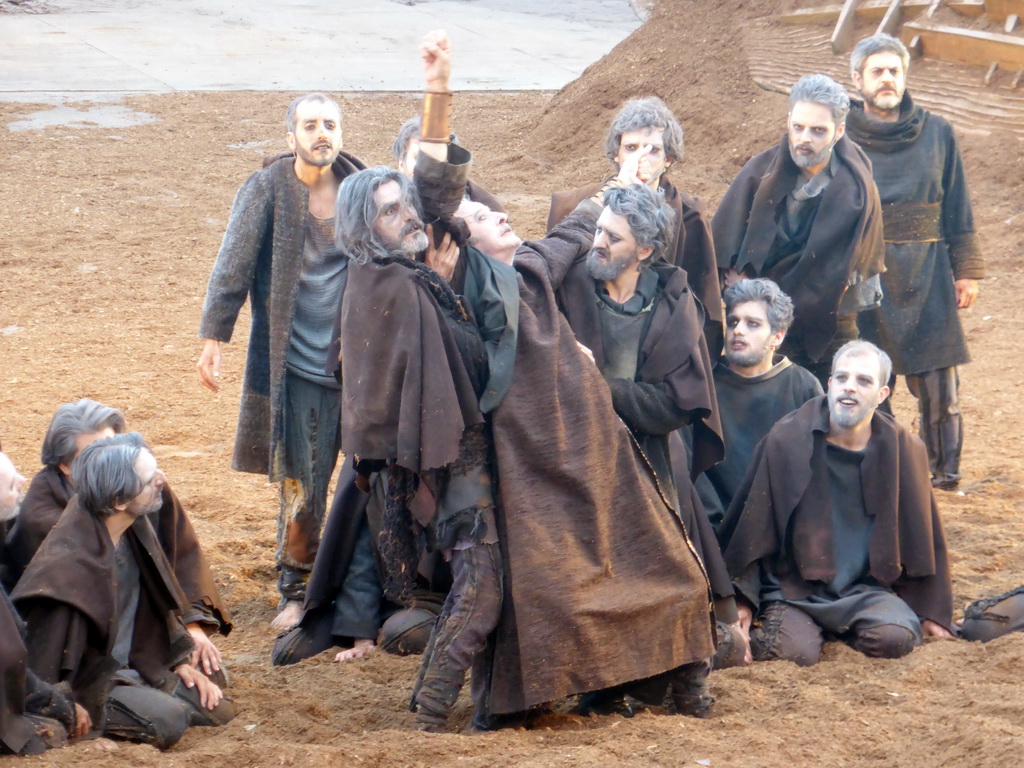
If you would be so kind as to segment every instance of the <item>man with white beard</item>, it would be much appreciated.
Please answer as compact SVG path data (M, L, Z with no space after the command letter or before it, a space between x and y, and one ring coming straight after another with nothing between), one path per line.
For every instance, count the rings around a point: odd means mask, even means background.
M748 635L754 660L784 659L806 666L818 662L824 640L838 638L868 656L896 659L911 652L925 636L950 637L952 610L951 582L945 542L932 491L926 451L920 440L877 408L887 396L891 362L886 354L867 341L852 341L840 348L834 357L827 397L814 398L778 422L758 447L751 466L719 529L725 560L735 584L742 628Z

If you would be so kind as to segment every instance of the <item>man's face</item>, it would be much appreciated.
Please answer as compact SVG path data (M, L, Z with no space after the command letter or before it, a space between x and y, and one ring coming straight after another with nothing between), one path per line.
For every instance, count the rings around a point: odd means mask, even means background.
M776 348L780 345L785 334L785 331L772 331L768 318L766 305L760 301L750 301L737 304L727 312L725 356L731 368L752 368L771 358Z
M837 127L831 112L827 106L809 102L796 102L789 115L789 143L791 156L795 164L803 169L819 166L828 161L834 143L843 135L845 124Z
M516 250L522 242L509 224L506 213L493 211L484 204L463 200L455 216L464 219L470 232L471 244L482 252L495 258L499 258Z
M593 279L603 281L613 281L629 269L637 270L641 261L649 257L652 251L651 247L639 248L626 217L615 213L609 207L605 207L598 220L592 249L587 257L587 267Z
M870 419L874 411L890 392L886 382L882 382L879 361L875 354L867 352L863 354L847 354L835 361L828 388L828 399L831 423L844 429L851 429Z
M294 132L288 133L286 138L290 149L307 164L317 167L330 166L337 157L342 147L340 111L334 104L310 100L301 102L296 109Z
M9 458L4 454L0 452L0 522L12 519L18 515L22 493L26 482L25 478L18 473Z
M137 496L125 503L124 508L133 518L159 511L163 503L162 493L166 480L163 472L158 468L156 459L148 450L142 449L137 457L134 466L137 475L143 483L143 490Z
M663 133L663 128L647 128L636 131L627 132L622 134L618 151L614 159L619 169L627 158L643 150L645 146L652 145L652 150L639 162L638 176L642 182L652 187L657 186L661 176L671 164L674 158L668 158L665 153Z
M865 60L862 72L853 74L853 80L865 102L879 111L888 112L899 108L905 89L905 74L900 56L896 53L884 52L872 55Z
M398 170L411 180L414 176L414 172L420 148L420 142L417 138L413 137L408 143L404 157L398 162Z
M428 242L421 219L408 196L403 195L401 186L396 181L387 181L374 191L374 200L378 213L373 225L373 230L382 243L389 251L412 257L426 249Z

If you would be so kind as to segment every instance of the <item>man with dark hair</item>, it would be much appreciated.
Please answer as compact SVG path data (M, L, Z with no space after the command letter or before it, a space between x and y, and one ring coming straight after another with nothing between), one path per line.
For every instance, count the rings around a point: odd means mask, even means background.
M719 281L710 227L699 200L675 187L666 175L670 167L683 159L683 130L667 105L655 96L626 102L612 121L605 143L605 153L617 171L627 158L638 157L638 178L653 190L661 190L666 203L674 212L674 226L661 256L669 263L684 269L694 296L703 305L706 342L711 354L716 357L721 347L723 332ZM549 231L573 211L579 202L590 197L601 188L602 182L598 182L578 189L553 194L548 219Z
M220 725L234 717L234 706L208 677L188 663L194 645L181 620L185 599L146 516L160 510L165 479L154 457L136 432L98 440L83 449L71 468L76 495L38 550L11 596L26 622L29 665L47 683L69 683L74 696L104 735L152 744L164 750L178 741L189 725Z
M65 685L51 685L41 680L27 665L28 654L24 642L24 626L10 601L6 589L0 587L0 704L0 754L38 754L48 749L63 746L68 735L77 736L87 733L91 725L88 714L73 701L69 687ZM5 454L0 453L0 523L16 518L19 512L19 500L25 481Z
M946 491L958 487L964 428L958 400L958 367L971 360L957 310L972 307L978 293L978 280L986 276L983 258L977 242L963 162L952 127L946 120L915 105L905 87L910 55L901 40L880 33L860 41L851 55L851 76L864 101L854 101L848 121L850 137L860 145L872 163L873 176L879 191L885 223L886 271L881 280L884 296L880 308L859 315L860 332L892 355L895 373L905 375L908 389L919 402L919 434L928 450L933 485Z
M824 75L808 75L798 81L791 92L787 137L779 145L750 159L729 187L712 221L718 265L727 286L741 277L765 277L774 281L793 301L796 317L781 349L791 360L811 371L825 385L832 355L845 342L857 337L856 313L877 305L880 298L878 276L883 270L882 222L878 195L865 154L844 135L850 98L839 84Z
M711 523L718 527L747 471L756 447L778 420L807 401L823 394L821 385L811 373L777 353L793 320L793 303L773 281L759 278L736 282L725 290L726 322L726 339L724 356L714 368L714 379L725 447L725 458L705 471L696 484Z
M415 116L406 121L402 126L392 145L392 152L398 169L412 181L420 148L420 136L422 124L421 116ZM465 198L472 201L482 203L493 211L505 212L503 208L495 196L472 180L467 180L465 187ZM458 138L453 132L450 137L452 144L459 144Z
M74 459L84 447L99 439L123 433L126 427L123 412L90 399L60 405L55 413L43 441L41 456L44 467L33 479L23 502L21 512L7 539L8 554L12 567L12 585L16 583L45 538L56 524L75 492L71 469ZM207 633L219 632L226 636L232 629L230 615L224 605L193 527L176 495L166 482L162 485L162 506L151 518L159 542L188 600L189 609L183 618L196 647L192 662L210 674L220 671L221 653Z
M928 477L927 456L919 439L877 408L887 395L891 363L885 353L867 341L849 341L835 355L827 397L815 398L779 421L759 445L750 468L719 530L726 562L741 598L740 617L755 660L785 659L805 666L817 663L825 638L838 637L870 657L897 658L910 653L925 636L951 637L952 587L942 527ZM754 614L761 620L752 630Z
M220 344L230 340L235 321L248 294L253 315L233 462L235 470L267 475L280 485L277 548L281 610L273 624L284 629L299 620L308 575L317 551L329 483L338 454L338 382L329 372L329 349L335 337L337 311L345 286L347 260L334 246L333 205L343 178L365 167L358 159L341 151L341 113L337 104L320 93L297 97L289 107L287 141L292 152L252 175L238 192L221 249L210 278L200 329L205 345L196 367L203 385L217 392L221 358Z

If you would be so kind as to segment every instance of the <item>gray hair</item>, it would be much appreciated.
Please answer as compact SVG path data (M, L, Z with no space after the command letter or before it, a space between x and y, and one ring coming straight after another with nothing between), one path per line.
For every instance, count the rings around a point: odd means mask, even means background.
M645 260L648 265L663 254L671 239L674 221L674 210L664 203L664 196L662 192L652 190L642 183L627 186L610 188L604 195L604 204L615 214L626 218L631 231L639 247L653 249L650 259Z
M414 139L418 140L420 135L422 122L420 116L415 116L406 121L402 126L392 145L392 152L396 163L403 161L407 153L410 142ZM452 144L459 145L459 139L453 131L450 135L450 140Z
M850 63L851 74L862 74L867 60L870 56L880 53L893 53L900 57L904 73L908 71L910 64L910 53L902 41L891 35L884 33L880 33L861 40L852 51Z
M606 138L605 151L608 158L613 164L620 147L622 134L650 129L662 129L666 157L676 160L682 160L684 151L683 129L669 108L659 97L651 97L627 101L613 120Z
M126 424L123 412L90 399L84 398L76 402L63 404L55 412L43 441L41 455L42 462L46 467L56 468L61 464L71 464L78 452L77 441L79 436L98 432L110 427L116 433L124 432Z
M888 354L871 342L861 339L855 339L844 344L835 354L833 358L831 374L834 374L837 363L841 358L848 356L860 357L871 354L877 356L881 377L880 386L887 386L892 375L892 361Z
M388 182L396 182L400 186L402 198L412 202L419 213L419 201L407 177L397 170L386 166L376 166L348 176L343 181L339 189L335 207L335 245L351 258L359 262L389 256L389 250L374 231L374 224L379 213L374 197L376 190Z
M322 93L316 92L294 98L287 109L286 118L286 124L289 133L294 133L296 128L296 113L300 104L307 102L313 102L331 104L337 109L340 121L341 115L340 105L334 100Z
M774 281L764 278L740 280L727 288L724 293L724 298L727 314L737 305L749 302L759 302L765 307L767 318L772 332L787 331L793 322L794 308L792 300Z
M828 107L837 126L844 124L850 108L850 99L845 89L833 79L823 74L805 75L794 85L790 95L790 110L798 102L806 102Z
M135 468L135 463L142 450L149 450L140 433L132 432L98 440L83 449L75 460L72 469L72 479L81 505L94 516L102 519L114 514L116 505L129 501L142 493L145 487Z

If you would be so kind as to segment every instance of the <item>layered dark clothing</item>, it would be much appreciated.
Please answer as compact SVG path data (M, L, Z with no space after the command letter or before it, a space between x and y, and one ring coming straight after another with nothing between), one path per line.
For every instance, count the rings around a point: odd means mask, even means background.
M273 482L284 478L284 462L280 452L284 439L283 405L285 373L298 285L301 274L309 196L309 188L295 176L293 159L286 156L250 176L236 195L228 226L209 281L199 336L229 343L240 308L249 297L252 319L233 461L235 470L268 475ZM340 179L366 167L355 157L342 152L333 165L334 174Z
M756 447L780 419L809 400L823 394L821 385L812 373L779 355L768 372L747 378L731 370L723 359L714 368L714 378L725 445L725 458L698 478L696 485L711 523L718 526L749 469Z
M943 118L923 110L905 92L898 121L891 123L873 120L866 115L862 103L854 101L847 122L847 134L858 143L872 162L872 173L880 195L885 226L886 271L881 280L884 296L881 306L857 317L863 336L880 346L891 356L897 374L914 374L969 363L966 339L957 312L954 280L985 278L984 264L977 241L963 162L952 127Z
M815 584L830 584L836 575L829 482L826 454L829 417L827 397L812 399L780 421L756 449L753 463L719 530L727 567L745 597L756 607L760 597L750 570L758 565L775 569L782 595L787 600L804 600L815 591ZM871 422L871 436L860 465L865 512L873 519L868 542L869 577L881 587L892 590L920 617L950 628L952 619L952 589L945 539L932 491L926 452L919 439L888 416L876 410Z
M591 246L596 221L592 213L573 213L542 241L521 245L513 263L519 276L519 339L511 388L493 414L493 430L503 514L499 520L506 580L501 622L496 631L489 708L492 713L514 712L566 696L648 678L713 655L710 596L706 577L679 519L660 492L657 482L625 425L615 415L610 392L599 370L583 355L554 295L573 262ZM623 643L625 637L639 638L637 642Z
M721 297L721 291L711 227L699 199L680 191L663 175L659 183L659 189L664 195L665 202L675 211L676 230L665 252L665 260L683 269L694 296L704 308L704 331L708 348L713 357L718 357L724 337L724 320ZM590 198L600 190L604 182L597 183L552 195L547 226L549 232L577 207L581 201Z
M719 270L733 268L748 276L769 278L794 300L795 318L788 337L801 343L812 361L820 360L836 332L838 311L848 286L884 272L884 250L880 201L871 176L871 164L861 149L844 135L835 145L832 156L838 159L834 177L815 202L816 209L801 248L782 247L779 219L784 213L787 197L801 182L801 171L791 159L788 136L777 146L750 159L727 190L711 222Z
M232 627L230 615L221 598L193 527L173 490L166 483L162 490L162 505L159 511L149 516L159 543L190 606L184 617L184 621L214 624L221 634L227 635ZM74 493L67 478L59 468L47 466L34 477L25 496L17 522L8 537L8 548L16 583L44 540L59 520Z
M45 539L11 596L26 623L29 665L45 682L69 682L77 702L86 708L95 722L99 722L102 704L120 664L112 656L118 628L118 592L115 547L103 522L80 506L75 496L57 524ZM169 692L179 680L171 669L187 661L194 645L181 620L185 599L148 520L141 516L124 534L140 570L140 590L128 663L148 685Z

